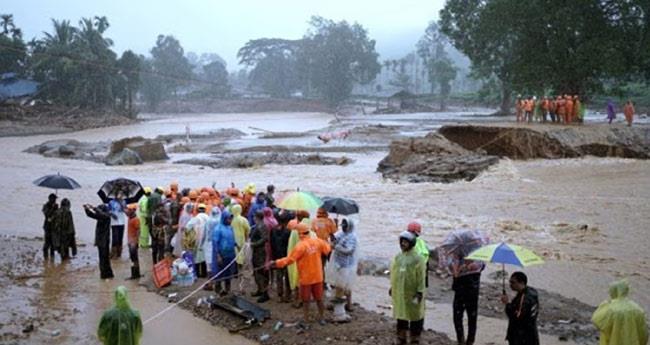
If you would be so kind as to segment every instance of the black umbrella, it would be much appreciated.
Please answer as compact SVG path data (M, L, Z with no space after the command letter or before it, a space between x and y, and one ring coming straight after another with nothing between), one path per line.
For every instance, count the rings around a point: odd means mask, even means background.
M66 189L73 190L71 189L81 188L78 182L71 178L58 173L55 175L46 175L32 182L37 186L58 190L59 189Z
M105 182L97 193L104 203L108 203L112 199L117 198L118 194L122 193L126 204L134 203L137 202L144 193L143 188L139 182L124 178L119 178Z
M322 197L323 204L321 207L330 212L343 215L348 215L355 214L359 213L359 208L358 204L354 201L350 199L330 197Z

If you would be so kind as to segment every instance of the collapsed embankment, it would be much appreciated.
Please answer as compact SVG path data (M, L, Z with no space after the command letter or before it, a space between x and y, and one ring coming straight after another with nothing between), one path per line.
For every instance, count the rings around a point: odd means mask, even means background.
M536 126L475 124L466 125L448 125L441 127L437 133L433 132L422 138L412 138L396 140L391 143L389 155L378 164L378 171L388 178L413 182L453 182L459 180L472 180L484 170L497 163L500 156L515 159L528 159L543 158L548 159L581 157L588 156L646 159L650 158L650 127L629 127L598 125L572 126L537 125Z

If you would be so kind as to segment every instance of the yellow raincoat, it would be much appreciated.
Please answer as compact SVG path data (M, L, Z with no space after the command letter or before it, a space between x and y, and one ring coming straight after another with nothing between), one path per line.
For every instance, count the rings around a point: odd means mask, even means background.
M423 257L417 253L415 249L410 250L396 255L391 264L390 276L391 286L391 294L393 305L393 315L395 319L410 321L414 321L423 320L425 313L425 300L424 296L426 295L425 280L426 263ZM423 297L418 303L414 298L418 292L422 293Z
M592 316L592 321L600 332L600 345L646 345L648 341L648 332L646 321L645 313L641 307L627 297L629 290L629 286L626 280L621 280L613 283L610 287L610 295L611 299L600 304Z
M241 215L242 211L242 206L237 204L232 206L232 210L233 218L231 225L233 229L236 245L237 264L242 265L245 263L245 255L239 255L240 251L244 248L244 244L249 237L250 231L250 225L247 219Z

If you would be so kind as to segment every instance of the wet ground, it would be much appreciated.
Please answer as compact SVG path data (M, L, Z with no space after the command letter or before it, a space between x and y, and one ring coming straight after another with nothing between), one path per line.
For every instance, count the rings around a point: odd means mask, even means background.
M650 257L648 253L650 221L650 161L590 157L578 159L517 161L504 160L471 182L409 184L383 180L375 170L386 150L345 152L355 162L346 166L288 166L270 165L248 169L212 169L165 162L126 167L110 167L90 162L48 158L21 152L26 148L53 139L71 138L91 142L141 135L152 138L162 134L183 134L189 122L192 133L228 128L239 129L247 135L226 145L224 149L243 149L253 146L272 146L281 143L311 147L347 147L345 141L323 144L313 136L260 139L260 132L252 127L279 132L315 131L332 125L333 115L312 113L271 113L273 114L146 116L148 120L131 126L88 130L69 134L0 138L4 153L0 158L1 189L10 197L0 215L0 234L31 237L42 235L40 208L50 191L33 186L30 182L42 175L58 171L75 178L82 186L81 190L59 191L59 196L71 198L78 237L82 243L91 243L94 225L83 213L81 204L100 202L95 193L103 181L120 176L136 179L147 185L164 185L176 179L182 186L199 186L215 184L224 188L233 182L240 186L253 181L260 187L273 182L281 192L299 187L322 196L342 196L354 199L360 204L359 227L362 254L389 258L398 251L396 236L411 219L420 219L424 229L423 237L431 244L439 243L450 230L466 227L484 229L494 241L504 240L527 246L546 258L546 264L525 269L531 285L594 306L607 297L607 286L612 280L627 277L632 285L631 297L650 311ZM57 342L93 343L96 324L101 311L111 304L110 290L123 281L100 282L94 263L94 248L86 246L77 262L52 271L36 259L20 264L14 262L15 253L0 257L1 262L12 271L22 267L39 277L24 279L23 286L1 277L2 287L12 286L5 298L13 306L0 312L0 334L18 334L19 340L6 339L10 342L32 343L49 336L41 330L24 336L21 332L25 320L59 310L40 327L61 329ZM414 135L453 121L496 121L501 119L471 116L471 111L439 120L440 114L358 116L342 119L344 123L405 126L404 135ZM170 325L195 329L185 342L201 344L204 335L213 339L225 331L192 317L190 313L179 311L146 329L143 344L154 343L152 337L174 337ZM168 305L163 297L144 292L144 288L129 282L133 304L149 316ZM363 307L379 310L385 298L370 287L382 284L377 278L363 278L356 297ZM445 332L451 331L449 306L434 304L428 327ZM503 337L503 320L491 322L491 317L481 329L489 333L484 343L496 342ZM118 276L127 276L128 264L125 258L114 268ZM195 154L172 154L172 161ZM557 337L550 337L546 344L560 343ZM487 275L498 268L488 267ZM37 247L31 257L39 257ZM39 298L43 295L64 297Z

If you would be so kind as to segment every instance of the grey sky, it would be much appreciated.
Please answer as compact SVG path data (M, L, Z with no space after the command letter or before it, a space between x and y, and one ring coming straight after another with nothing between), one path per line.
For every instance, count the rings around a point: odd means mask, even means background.
M399 1L367 0L338 0L320 1L298 0L242 0L238 1L202 0L111 0L4 0L0 13L13 14L16 25L22 29L26 40L42 36L42 31L51 31L51 19L69 19L75 26L81 17L106 15L111 25L106 35L114 40L116 52L131 49L138 53L147 54L154 44L158 34L171 34L179 39L186 52L191 51L198 53L211 52L217 53L227 61L229 70L237 69L236 52L249 40L263 37L298 38L306 32L308 19L313 15L319 15L329 19L358 22L368 30L370 37L377 41L377 49L383 59L400 57L412 49L430 21L438 18L438 13L444 4L444 0L403 0Z

